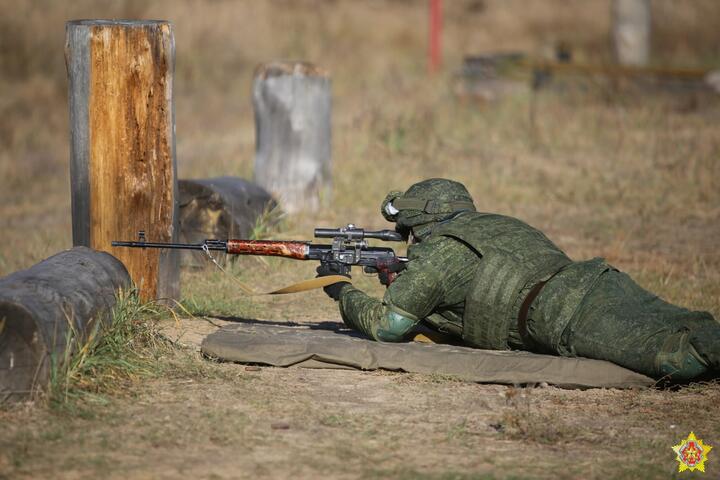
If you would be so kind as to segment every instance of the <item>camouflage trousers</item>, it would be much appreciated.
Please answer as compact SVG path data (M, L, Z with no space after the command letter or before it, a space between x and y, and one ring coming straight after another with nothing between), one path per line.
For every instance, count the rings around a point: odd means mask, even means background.
M599 275L564 328L560 340L551 353L585 357L606 360L655 378L670 377L677 380L687 380L704 374L709 371L720 372L720 325L709 312L692 311L669 303L642 288L626 274L613 269L608 269ZM553 328L551 318L545 318L546 328ZM542 329L542 322L536 322L535 327Z

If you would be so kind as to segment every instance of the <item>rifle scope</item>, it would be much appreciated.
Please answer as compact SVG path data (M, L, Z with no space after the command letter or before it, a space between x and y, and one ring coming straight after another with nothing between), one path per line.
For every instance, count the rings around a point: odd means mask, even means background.
M401 234L392 230L386 230L370 231L355 227L355 226L351 224L346 227L338 228L318 228L314 229L314 234L315 238L334 238L341 237L347 240L362 240L366 238L373 238L385 241L403 241L403 238Z

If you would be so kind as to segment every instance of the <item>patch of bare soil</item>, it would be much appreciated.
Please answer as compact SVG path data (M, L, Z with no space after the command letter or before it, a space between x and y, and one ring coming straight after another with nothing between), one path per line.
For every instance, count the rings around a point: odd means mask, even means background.
M720 383L692 386L675 391L565 390L554 388L521 388L468 383L440 377L399 373L338 370L290 369L213 363L195 357L185 369L132 388L125 395L69 413L20 406L0 414L0 478L208 478L217 479L244 478L669 478L678 467L671 448L692 431L710 445L720 445L720 423L716 411L720 401ZM709 479L720 472L720 465L712 456L706 465Z

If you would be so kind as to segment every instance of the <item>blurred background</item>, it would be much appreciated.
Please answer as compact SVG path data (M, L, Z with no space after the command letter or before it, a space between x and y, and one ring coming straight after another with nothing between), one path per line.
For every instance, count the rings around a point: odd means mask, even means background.
M560 44L571 50L573 61L596 65L613 63L610 0L455 0L443 2L442 66L434 75L427 72L429 0L129 0L99 1L0 0L0 269L2 276L71 246L67 83L63 52L65 21L80 18L146 18L172 21L176 44L175 101L179 179L232 174L252 179L255 145L251 88L255 66L273 60L306 60L331 71L333 98L333 197L324 211L287 218L281 236L309 238L312 226L354 223L371 228L387 228L377 209L387 190L407 188L414 181L440 175L467 184L480 210L514 215L543 230L575 259L603 256L638 278L643 285L683 304L720 313L720 135L718 94L703 88L682 88L601 75L566 75L537 90L530 89L531 75L522 73L513 79L520 87L490 100L463 93L461 70L464 57L505 52L522 52L530 58L551 59ZM709 70L720 66L720 4L716 0L652 0L650 66Z

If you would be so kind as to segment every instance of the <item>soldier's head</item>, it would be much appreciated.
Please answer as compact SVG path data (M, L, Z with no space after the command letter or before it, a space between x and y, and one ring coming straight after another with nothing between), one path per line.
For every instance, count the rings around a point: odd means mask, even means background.
M394 191L389 193L382 202L381 212L386 220L396 223L396 230L407 236L411 231L415 238L421 240L429 234L436 223L450 218L464 211L476 211L473 201L465 186L458 182L445 179L435 178L419 182L411 186L406 192Z

